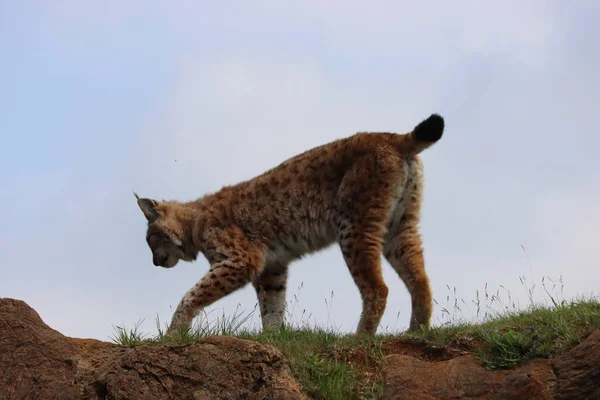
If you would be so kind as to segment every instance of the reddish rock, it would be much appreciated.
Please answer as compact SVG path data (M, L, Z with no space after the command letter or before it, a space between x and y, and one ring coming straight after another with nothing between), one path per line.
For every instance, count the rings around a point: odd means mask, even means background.
M557 378L557 399L600 399L600 330L595 330L588 338L568 352L555 362L555 371Z
M303 399L299 385L293 378L289 368L282 358L281 354L273 348L251 341L228 337L210 337L193 344L182 346L171 346L143 345L121 351L104 361L94 364L97 357L105 357L106 346L98 345L95 351L87 350L87 360L93 362L82 372L81 381L84 388L83 398L96 399L99 394L111 399L132 398L149 399L230 399L234 398L255 399ZM107 349L114 353L116 349Z
M433 399L495 399L499 400L522 399L600 399L600 330L597 330L579 345L563 355L553 360L543 359L533 360L513 370L489 371L483 368L475 356L471 355L461 356L448 360L429 362L405 355L391 355L387 357L388 364L385 380L384 399L428 400Z
M210 337L185 346L145 345L129 348L92 339L68 338L47 326L36 312L22 301L0 297L0 400L41 399L141 399L145 400L164 399L306 399L280 352L270 346L231 337ZM557 358L533 360L513 370L489 371L483 368L474 355L445 351L426 351L400 341L389 341L385 352L397 351L404 354L389 354L384 389L384 399L503 399L600 399L600 330L596 330L580 344ZM350 359L365 358L357 351Z
M488 398L500 381L502 377L481 367L473 355L460 356L447 361L433 362L421 361L411 356L399 355L391 355L386 358L388 363L384 393L384 399L426 400L443 399L458 399L462 398L479 399Z
M132 349L91 339L70 339L46 326L37 313L22 301L2 298L0 304L0 399L195 399L306 399L279 351L270 346L231 337L210 337L186 346L142 345Z
M75 346L63 335L47 326L36 312L23 301L6 298L0 298L0 399L79 399L79 388L75 383L78 357Z
M556 378L554 374L550 360L544 359L538 359L530 361L530 363L513 371L508 371L505 373L502 381L492 397L495 400L507 400L538 399L543 400L555 398L553 394L556 386ZM498 371L493 373L498 375Z

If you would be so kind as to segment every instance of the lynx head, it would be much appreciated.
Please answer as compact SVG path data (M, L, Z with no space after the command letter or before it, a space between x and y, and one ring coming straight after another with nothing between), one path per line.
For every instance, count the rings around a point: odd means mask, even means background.
M154 265L166 268L171 268L175 266L179 260L190 261L195 261L198 252L193 250L193 245L186 236L185 232L187 232L182 215L181 205L173 203L161 202L147 198L141 198L134 193L137 199L137 203L147 220L148 226L146 236L147 243L152 253Z

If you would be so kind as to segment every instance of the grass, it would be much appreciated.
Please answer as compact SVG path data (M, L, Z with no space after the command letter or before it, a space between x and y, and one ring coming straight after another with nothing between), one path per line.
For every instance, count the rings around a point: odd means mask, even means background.
M157 318L157 335L151 336L140 332L140 321L131 329L116 327L112 341L125 346L133 346L143 343L169 344L173 345L186 344L210 335L229 335L270 345L280 350L290 364L294 375L310 398L321 399L376 399L382 396L386 354L398 352L406 353L429 360L441 360L466 351L477 355L483 366L491 370L513 368L532 358L554 356L578 344L594 330L600 328L600 303L596 297L561 300L562 278L557 292L558 284L546 278L542 279L542 291L546 301L534 301L536 285L528 287L526 279L522 277L521 282L528 294L529 304L523 307L513 300L511 293L503 287L491 295L486 286L482 297L478 293L471 303L474 307L474 318L464 318L463 313L468 303L456 296L456 290L449 287L445 307L436 302L444 319L431 329L410 334L391 332L374 336L346 334L309 325L305 320L296 326L289 325L277 330L263 331L247 329L245 325L256 309L245 315L239 308L230 316L223 315L210 324L205 319L198 319L189 331L181 331L175 340L166 336ZM298 304L292 304L287 307L293 313Z
M513 368L528 359L539 357L549 357L577 344L593 330L600 328L600 303L595 299L564 301L556 307L546 307L540 306L521 311L507 313L481 324L463 324L433 329L412 336L425 346L453 347L476 352L484 366L491 369Z

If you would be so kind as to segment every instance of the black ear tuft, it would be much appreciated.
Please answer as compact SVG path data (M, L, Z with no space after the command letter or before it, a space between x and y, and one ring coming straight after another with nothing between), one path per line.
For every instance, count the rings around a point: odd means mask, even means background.
M148 198L140 198L136 196L138 205L148 221L150 223L154 222L159 216L158 211L157 213L156 207L158 204L156 201Z
M443 117L437 114L433 114L428 118L421 122L414 128L413 133L415 140L419 141L428 142L435 142L439 140L442 136L444 130L445 124Z

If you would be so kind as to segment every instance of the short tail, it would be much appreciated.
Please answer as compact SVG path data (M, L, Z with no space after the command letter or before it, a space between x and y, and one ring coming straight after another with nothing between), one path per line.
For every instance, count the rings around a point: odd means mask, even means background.
M437 114L432 114L431 116L421 122L414 128L412 132L402 135L401 150L406 153L415 155L420 153L434 144L442 137L445 125L443 117Z

